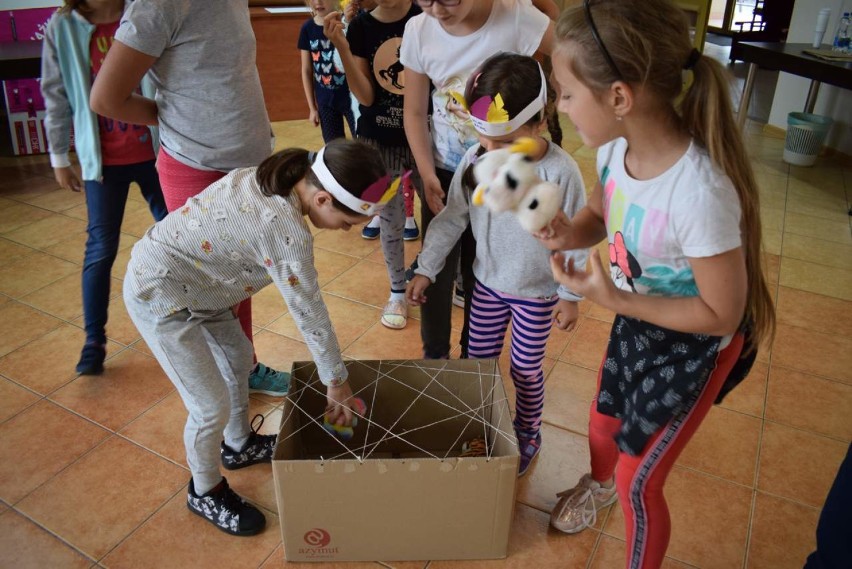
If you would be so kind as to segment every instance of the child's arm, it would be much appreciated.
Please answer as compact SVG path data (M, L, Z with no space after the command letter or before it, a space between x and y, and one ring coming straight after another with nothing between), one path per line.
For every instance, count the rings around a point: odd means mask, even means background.
M688 258L699 292L697 297L669 297L635 294L617 288L612 281L608 270L604 269L597 249L591 254L589 272L575 270L571 262L563 269L564 257L558 252L551 257L551 267L557 280L596 303L619 314L636 318L677 331L721 336L734 333L740 325L746 304L747 288L747 278L744 253L740 246L729 251L709 257Z
M573 218L569 219L564 212L560 212L557 216L544 230L534 234L542 243L546 247L552 251L588 248L598 243L607 236L603 215L603 191L599 181L595 186L585 207L580 210Z
M326 37L332 41L340 56L346 72L347 83L351 92L361 104L367 107L372 105L375 97L368 60L354 55L351 50L349 41L344 33L344 28L339 13L335 12L325 17L323 25ZM351 34L353 28L349 28Z
M102 67L92 86L90 97L90 105L93 111L100 115L122 121L129 124L148 125L158 125L158 110L154 100L139 95L135 92L145 74L155 62L157 58L144 53L115 40L108 52Z
M61 76L53 33L53 27L49 25L43 41L42 55L41 88L46 107L45 120L45 134L47 138L50 151L50 162L54 170L55 178L62 188L78 192L82 190L82 182L79 176L71 164L68 154L70 145L70 133L72 121L72 112Z
M552 317L555 324L560 330L571 331L575 328L579 315L579 306L577 301L572 301L560 298L553 310Z
M403 118L405 133L423 183L424 195L428 206L433 213L438 214L443 208L443 199L445 195L435 171L435 166L432 151L432 142L428 127L428 113L431 81L427 76L406 68L405 75L404 107Z
M309 115L308 119L315 127L319 125L319 117L314 92L314 85L312 59L310 51L304 50L300 50L301 58L301 77L306 100L309 107Z
M540 11L545 14L552 20L558 19L560 12L560 10L556 3L552 0L532 0L533 6Z

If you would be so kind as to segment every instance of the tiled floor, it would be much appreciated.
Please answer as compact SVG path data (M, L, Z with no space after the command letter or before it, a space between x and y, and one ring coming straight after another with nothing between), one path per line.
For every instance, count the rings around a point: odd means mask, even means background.
M189 514L184 505L188 475L180 437L185 414L179 398L128 319L119 294L129 251L150 221L139 192L133 194L126 214L122 247L114 272L114 294L110 310L108 371L102 377L78 377L72 372L82 340L79 280L86 216L82 195L59 191L44 158L1 159L0 166L0 457L0 567L278 567L284 565L270 468L261 466L229 474L233 486L266 510L270 525L261 536L245 539L227 537ZM783 141L761 133L760 125L751 124L747 140L762 192L767 274L777 303L778 334L772 349L764 349L750 378L710 415L675 468L666 491L672 513L672 538L666 567L798 569L814 544L814 530L820 507L852 435L852 235L847 214L852 196L852 163L825 157L813 168L789 167L781 161ZM574 333L554 332L548 348L544 445L540 459L518 486L518 500L508 560L470 563L431 562L430 569L469 567L611 568L621 566L625 548L622 514L617 508L605 510L593 529L572 537L548 530L547 515L559 491L575 483L588 464L586 415L611 315L584 302L580 324ZM316 255L325 297L346 355L355 358L406 358L420 355L417 319L402 331L391 331L378 324L385 286L380 244L350 233L319 231ZM262 361L281 369L310 355L272 286L255 297L256 346ZM299 122L275 124L279 145L320 146L318 131ZM588 186L594 179L594 152L581 146L568 127L565 147L579 161ZM252 411L267 415L265 431L277 426L279 399L253 396ZM428 562L383 564L391 567L423 569ZM420 243L408 243L405 252L412 258ZM353 564L378 569L379 564Z

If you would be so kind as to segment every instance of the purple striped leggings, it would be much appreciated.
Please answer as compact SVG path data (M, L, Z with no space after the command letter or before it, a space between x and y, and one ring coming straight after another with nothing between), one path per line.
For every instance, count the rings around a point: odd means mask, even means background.
M544 378L542 366L547 342L552 326L552 311L558 300L557 295L547 299L529 299L506 294L489 288L477 280L473 291L470 324L468 356L475 359L499 357L503 347L506 330L511 320L510 372L516 391L516 406L515 429L534 435L540 430L544 399Z

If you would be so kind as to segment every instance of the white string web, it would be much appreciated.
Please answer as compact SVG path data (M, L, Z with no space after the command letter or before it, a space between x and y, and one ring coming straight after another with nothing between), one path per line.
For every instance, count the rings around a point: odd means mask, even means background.
M328 436L338 452L329 456L320 455L321 461L351 458L361 462L370 458L377 450L391 442L398 441L426 456L443 461L456 451L464 438L481 437L485 442L485 458L490 461L494 453L496 438L501 437L514 446L514 433L501 430L508 408L507 401L495 362L493 372L483 369L484 360L468 360L475 363L475 372L451 366L450 361L417 361L409 360L389 361L373 361L348 361L348 367L358 366L374 374L372 379L353 392L354 396L363 398L368 408L365 415L352 411L359 421L354 438L344 441L323 429L326 388L319 380L315 366L310 361L293 369L293 376L311 367L310 377L302 381L299 388L287 396L292 410L282 419L282 425L293 419L298 426L278 443L286 441L308 428L315 427L310 433L321 432ZM479 392L478 402L472 405L453 391L444 380L445 373L470 377L471 382L478 382ZM436 451L414 441L412 437L438 427L452 430L455 423L459 431L448 445L446 441L452 437L452 431L441 441L444 451ZM446 415L425 424L405 426L410 412L419 405L437 406ZM376 398L383 387L392 387L414 397L394 416L391 406ZM396 378L394 372L402 369L417 371L416 378L409 383ZM373 417L377 407L381 408L383 420ZM310 405L313 398L315 404L318 397L322 405ZM364 428L364 436L359 436L358 430ZM381 382L391 383L382 387Z

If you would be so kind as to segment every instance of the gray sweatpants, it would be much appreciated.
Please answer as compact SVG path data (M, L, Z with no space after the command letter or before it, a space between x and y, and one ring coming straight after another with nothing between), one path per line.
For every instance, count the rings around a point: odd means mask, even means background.
M154 315L148 306L129 293L130 287L124 286L124 301L129 315L166 374L175 386L188 412L184 433L187 462L191 471L196 493L202 495L221 482L220 462L220 443L223 439L230 448L238 450L243 447L250 433L248 414L248 376L253 366L253 348L230 309L213 314L192 314L187 309L164 318Z

